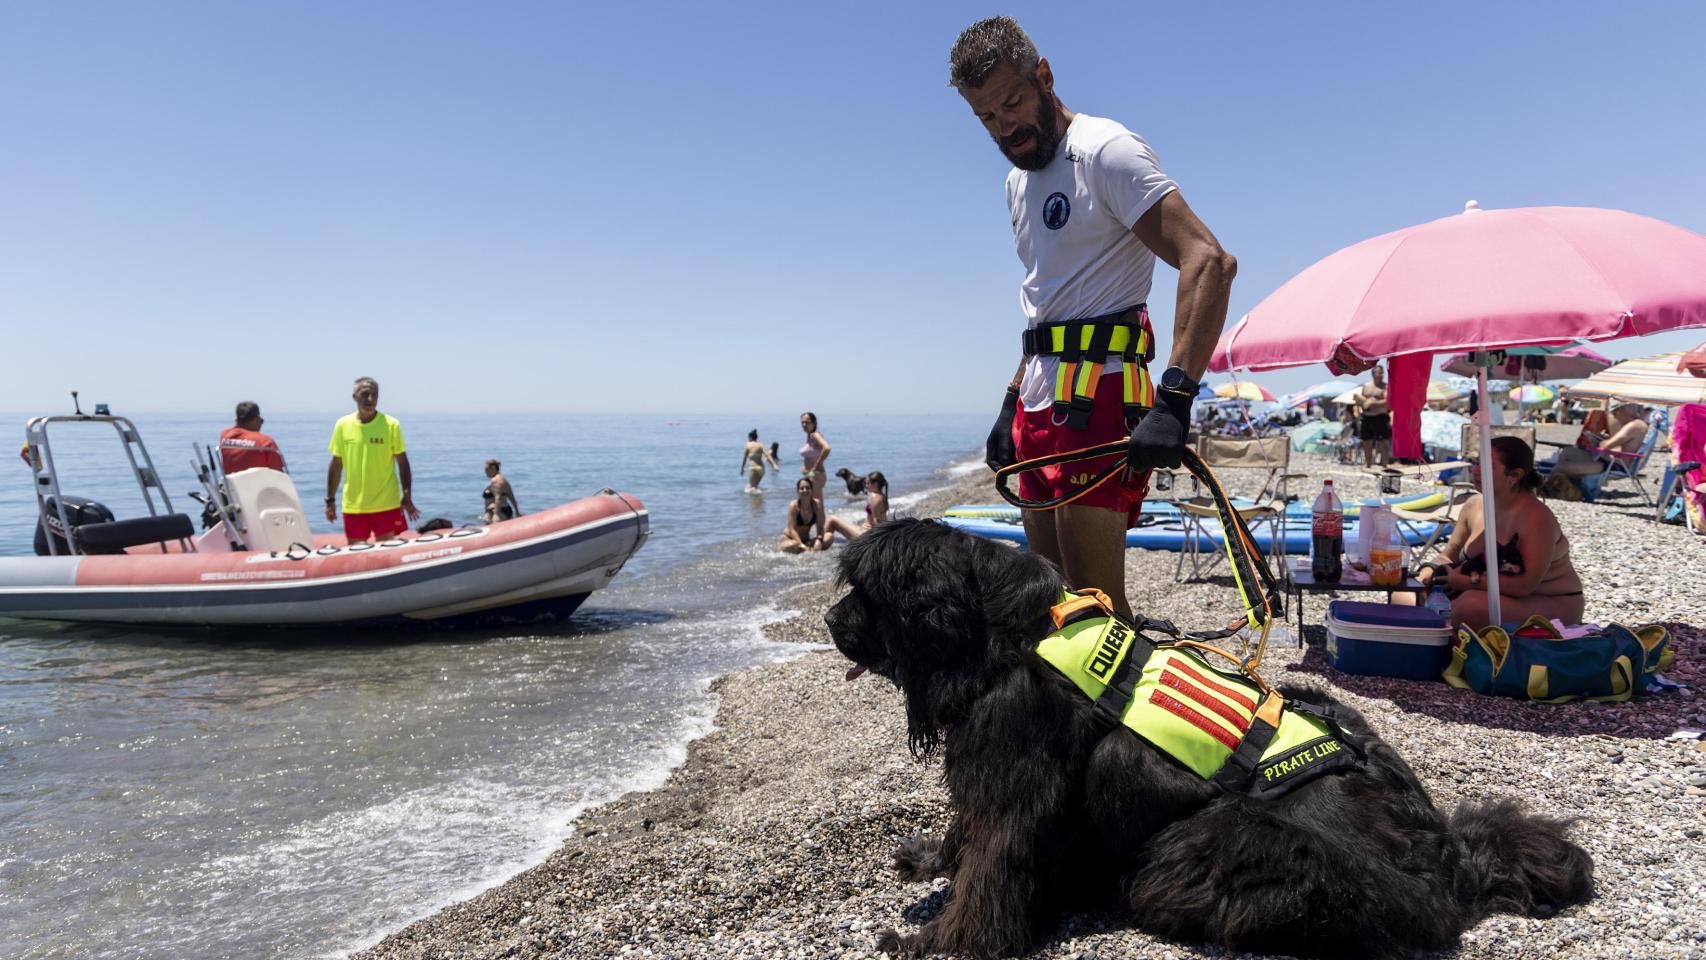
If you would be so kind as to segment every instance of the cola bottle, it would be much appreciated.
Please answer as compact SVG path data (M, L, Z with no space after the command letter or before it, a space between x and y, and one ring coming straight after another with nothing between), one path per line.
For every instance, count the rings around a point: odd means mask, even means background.
M1343 506L1334 492L1332 479L1326 479L1320 494L1314 502L1312 510L1311 575L1317 583L1339 582L1342 574L1343 534Z

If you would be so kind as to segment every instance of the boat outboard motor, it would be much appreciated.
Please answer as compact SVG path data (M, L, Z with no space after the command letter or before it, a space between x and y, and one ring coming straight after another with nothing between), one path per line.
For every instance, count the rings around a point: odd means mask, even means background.
M53 551L62 556L74 553L67 540L54 498L50 496L44 499L45 506L43 516L39 519L34 538L34 549L37 556L51 556L48 537L52 538ZM66 495L62 497L67 518L73 528L91 524L112 522L115 516L102 504L88 499Z

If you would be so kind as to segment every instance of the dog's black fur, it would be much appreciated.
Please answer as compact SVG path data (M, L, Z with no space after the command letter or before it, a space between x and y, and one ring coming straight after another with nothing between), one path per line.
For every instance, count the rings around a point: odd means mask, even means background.
M1367 753L1366 767L1325 775L1275 800L1222 792L1125 729L1099 736L1091 722L1091 701L1035 654L1063 583L1047 561L925 520L887 522L846 547L839 576L852 589L825 616L835 643L846 657L895 683L904 693L910 748L921 758L940 750L954 818L942 839L913 838L896 850L896 866L903 879L953 878L944 910L912 936L883 933L881 947L904 956L957 951L988 958L1026 952L1053 928L1061 911L1116 907L1152 934L1259 952L1330 958L1401 957L1453 947L1464 930L1491 912L1512 912L1542 917L1592 896L1590 855L1566 838L1568 822L1528 814L1513 800L1465 803L1449 818L1436 809L1415 774L1357 713L1313 688L1283 689L1286 696L1332 706Z
M835 471L835 475L845 482L848 494L854 496L867 493L868 491L866 475L853 473L849 468L843 467Z

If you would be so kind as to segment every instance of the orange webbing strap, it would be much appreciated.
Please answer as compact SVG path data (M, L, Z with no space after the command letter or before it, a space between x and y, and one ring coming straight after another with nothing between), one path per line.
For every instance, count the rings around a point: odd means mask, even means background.
M1092 587L1068 592L1074 595L1069 599L1051 607L1050 614L1057 630L1062 629L1074 618L1087 611L1094 611L1099 615L1114 616L1113 604L1105 593L1098 589Z
M995 472L996 489L1005 501L1023 510L1050 510L1077 500L1126 469L1127 441L1122 440L1018 462ZM1183 465L1212 496L1220 521L1226 553L1247 612L1239 624L1261 631L1254 655L1247 658L1249 663L1258 663L1265 650L1272 620L1284 613L1278 584L1266 565L1261 549L1214 474L1195 452L1188 448L1183 451ZM1049 500L1031 502L1009 489L1009 479L1020 474L1052 466L1106 457L1114 458L1110 464L1085 483ZM1231 635L1234 629L1200 636L1213 639Z

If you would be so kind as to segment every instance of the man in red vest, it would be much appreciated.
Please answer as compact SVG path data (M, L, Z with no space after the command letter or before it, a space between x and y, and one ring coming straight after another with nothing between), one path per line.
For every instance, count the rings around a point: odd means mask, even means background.
M257 403L246 401L236 404L235 424L220 435L219 444L223 472L227 475L255 467L264 467L284 471L285 464L276 442L273 438L259 431L264 421Z

